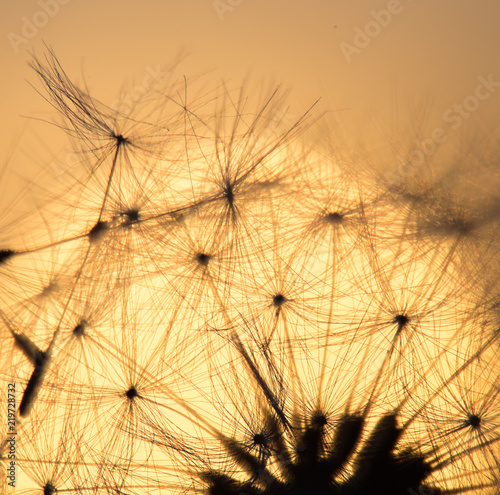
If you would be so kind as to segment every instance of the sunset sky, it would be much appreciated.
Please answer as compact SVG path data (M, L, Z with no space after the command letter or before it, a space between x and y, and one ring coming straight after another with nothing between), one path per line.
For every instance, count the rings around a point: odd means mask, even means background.
M175 80L192 79L197 92L212 87L247 88L251 95L278 84L290 94L283 119L289 125L313 106L318 121L308 136L311 146L344 153L350 158L363 156L365 171L377 166L385 173L395 169L405 156L412 160L447 141L447 150L460 154L462 149L478 152L477 162L469 161L464 180L467 186L476 169L475 165L486 157L496 168L497 156L484 143L498 142L500 135L500 2L496 0L220 0L146 0L141 2L126 0L3 0L0 7L0 42L2 110L0 114L0 196L4 202L3 221L18 205L31 206L13 198L24 191L28 200L44 171L52 178L58 174L56 164L69 145L58 126L58 115L47 100L42 84L29 64L34 55L42 59L50 48L71 80L95 99L118 110L134 103L134 98L168 76L175 67ZM95 240L95 227L108 226L102 219L114 171L114 162L96 224L72 240L89 237L90 247ZM65 183L40 181L40 190L48 192L47 198L56 200ZM90 178L75 182L64 191L71 193L73 185L82 186L82 205L93 192ZM44 204L32 200L41 223L45 222ZM120 145L129 140L116 132L116 159ZM65 215L60 215L48 230L51 236ZM23 252L17 249L8 256L33 254L26 246ZM110 219L110 224L129 214L122 211ZM71 216L74 211L63 202L61 211ZM67 225L74 229L75 219L85 221L76 214ZM491 184L492 197L498 198L498 188ZM489 189L480 185L476 198ZM273 181L256 182L262 189ZM379 186L379 176L375 176L373 191ZM30 223L20 229L30 235ZM458 169L457 161L444 162ZM185 127L177 134L185 138ZM82 274L87 255L79 268ZM196 174L188 178L195 184Z
M500 61L498 57L500 4L494 0L475 2L464 0L407 0L365 1L229 0L147 1L140 4L128 1L28 0L21 2L7 0L2 3L0 22L3 40L0 46L3 70L0 86L3 94L0 149L3 159L29 129L42 134L47 126L24 117L51 119L50 108L27 82L40 89L37 79L27 64L31 53L42 55L45 43L53 48L66 71L77 83L86 84L94 97L112 105L124 83L140 84L147 74L162 69L181 55L180 73L189 76L204 74L213 81L225 80L237 87L247 75L257 81L264 78L292 89L291 103L305 109L320 97L320 107L344 127L360 134L355 139L376 135L375 129L385 128L390 133L405 130L418 111L430 130L442 124L442 114L474 93L482 77L500 82ZM469 104L474 111L460 122L461 131L476 119L492 131L500 106L500 92L493 86L490 94L475 108L473 100ZM383 145L380 134L373 146Z

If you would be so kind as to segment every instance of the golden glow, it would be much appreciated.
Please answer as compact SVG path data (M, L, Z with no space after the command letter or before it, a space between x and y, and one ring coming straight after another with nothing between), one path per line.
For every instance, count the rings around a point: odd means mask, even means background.
M36 365L30 347L54 353L30 414L20 421L17 493L42 493L50 478L60 491L158 493L202 488L198 474L210 465L243 480L247 474L229 453L232 440L243 446L268 409L289 419L298 425L315 410L364 412L367 416L364 440L380 416L395 406L406 434L401 446L434 453L431 483L453 489L464 482L493 487L498 456L496 307L497 287L496 237L498 181L496 135L500 93L498 4L490 1L480 8L462 0L431 5L409 0L382 2L285 2L243 1L149 2L141 8L124 3L44 0L12 5L2 21L6 75L0 83L6 97L1 118L4 164L0 248L19 252L1 266L1 384L16 381L18 404ZM58 127L20 119L19 114L61 124L46 102L22 80L27 77L42 94L42 86L26 63L34 50L44 65L45 43L53 48L70 79L97 100L84 121L65 120L76 134L69 140ZM473 427L481 412L487 424L480 434ZM59 95L69 102L66 80ZM356 470L351 462L343 473L348 476ZM293 91L276 90L274 80ZM2 422L8 408L2 398ZM457 453L456 464L445 445ZM279 477L278 463L269 472Z

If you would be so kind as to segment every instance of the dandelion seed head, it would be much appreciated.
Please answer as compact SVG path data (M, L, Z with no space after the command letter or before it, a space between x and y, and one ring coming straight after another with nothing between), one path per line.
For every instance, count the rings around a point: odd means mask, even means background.
M441 232L445 234L461 236L465 236L471 233L474 229L474 225L472 220L468 220L461 215L453 216L445 217L437 219L437 223L435 227L434 227L436 231Z
M394 318L393 322L397 324L400 329L403 329L411 320L411 319L408 315L404 314L397 314Z
M473 429L477 429L480 427L481 423L481 419L478 415L474 414L469 414L466 420L465 419L465 424Z
M233 208L235 199L234 189L234 185L229 181L226 181L223 188L224 193L224 197L226 198L229 208Z
M449 163L435 173L415 173L388 189L371 170L371 156L366 165L337 149L314 149L303 135L312 109L288 122L287 106L280 88L235 91L223 85L194 92L186 77L149 93L126 114L109 109L72 83L50 49L45 59L35 59L32 65L75 148L77 163L62 191L50 189L15 235L5 234L0 256L3 265L0 298L0 332L4 382L20 383L18 449L31 487L49 495L58 492L144 494L185 493L223 495L384 495L481 493L496 489L500 476L499 367L498 294L497 204L492 186L487 202L469 197L464 177L449 178Z
M264 447L268 445L268 442L264 433L257 433L253 435L252 440L253 445L258 446L262 446Z
M344 222L344 216L341 214L337 212L330 212L325 214L325 219L329 224L334 225L338 225Z
M196 256L196 260L201 266L206 267L207 267L211 259L211 255L210 255L206 253L197 253Z
M281 307L287 300L287 298L282 294L277 294L273 296L272 301L274 306L277 307Z
M132 209L126 210L123 214L126 218L126 225L130 225L137 222L138 221L140 217L140 213L138 209Z
M321 428L327 425L328 422L327 417L324 413L317 411L312 416L311 420L311 424L313 427L317 427Z
M136 388L132 385L125 393L126 398L131 401L134 399L139 396L139 394Z
M56 280L46 285L42 290L41 295L47 297L53 294L59 289L59 285Z
M87 327L87 322L86 320L82 320L74 327L72 332L75 337L80 338L85 335L86 325Z
M43 494L46 495L54 495L57 491L53 484L51 482L47 482L43 488Z
M118 147L119 146L125 144L129 142L129 140L121 134L117 134L113 133L112 136L116 141Z

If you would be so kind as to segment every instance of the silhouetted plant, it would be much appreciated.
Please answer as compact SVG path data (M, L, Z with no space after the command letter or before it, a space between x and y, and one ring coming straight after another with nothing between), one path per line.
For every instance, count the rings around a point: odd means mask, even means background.
M224 87L192 97L184 78L156 90L125 115L102 104L72 83L50 50L45 57L32 62L48 100L56 109L80 159L57 193L49 187L33 213L4 228L0 250L1 381L18 383L18 467L27 479L18 493L140 494L203 493L218 495L377 495L497 493L499 453L500 320L498 316L497 251L498 197L491 194L483 201L475 190L465 195L460 176L447 183L448 168L442 174L407 177L396 184L384 184L362 164L353 164L348 158L309 148L299 137L310 123L311 108L287 127L275 124L276 111L284 108L284 94L277 88L256 102L244 89L235 93Z

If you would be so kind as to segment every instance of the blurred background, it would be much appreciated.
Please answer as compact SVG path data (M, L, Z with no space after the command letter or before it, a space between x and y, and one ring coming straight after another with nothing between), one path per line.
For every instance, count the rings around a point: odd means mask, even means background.
M384 149L393 154L393 142L404 139L409 150L418 147L414 140L430 138L436 129L442 129L449 141L461 141L463 133L496 134L500 104L500 60L497 53L500 42L500 3L496 0L473 2L466 0L357 0L307 0L147 0L143 2L80 0L4 0L1 5L0 28L3 40L0 45L3 73L0 83L2 98L0 154L4 163L22 160L15 167L18 172L46 163L59 154L61 133L34 119L53 120L55 113L30 84L40 90L41 85L27 64L33 53L42 56L46 45L51 46L68 74L78 85L86 86L93 96L109 105L115 104L124 87L139 89L170 69L173 62L179 60L178 73L189 77L202 74L212 82L224 81L237 88L248 75L254 81L266 80L281 84L291 90L290 120L320 99L315 111L326 112L322 122L335 124L336 145L352 140L371 152Z

